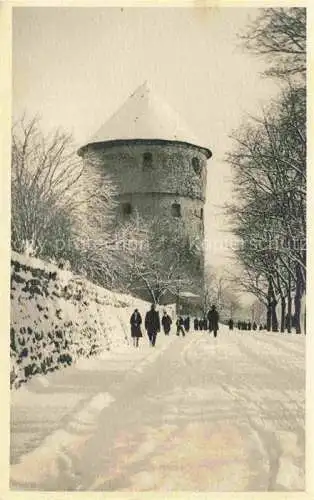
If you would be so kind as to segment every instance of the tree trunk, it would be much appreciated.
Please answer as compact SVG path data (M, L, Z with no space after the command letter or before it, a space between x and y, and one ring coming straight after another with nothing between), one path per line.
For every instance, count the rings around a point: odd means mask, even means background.
M291 290L289 290L287 300L287 322L286 326L288 334L289 333L291 333L292 329L292 301Z
M176 303L176 315L178 316L180 313L180 297L179 290L177 290Z
M267 331L269 331L271 330L271 326L272 320L271 322L272 314L272 288L270 283L269 282L267 297L267 306L266 321L266 325Z
M296 277L297 275L296 284L296 289L294 301L295 309L295 323L296 331L297 335L302 333L301 320L301 305L302 297L304 293L303 286L302 274L301 273L300 264L297 263L296 268Z
M270 303L269 305L268 303L267 310L267 316L266 327L267 331L271 331L272 308Z
M286 300L280 281L280 277L278 273L277 274L277 285L280 298L281 308L280 327L280 332L283 333L284 333L285 329L286 309Z
M273 300L271 304L271 330L274 332L278 332L278 322L276 310L277 302L276 300Z
M301 333L301 324L300 320L301 306L301 297L299 293L298 294L296 293L294 301L295 307L295 323L296 333L299 334Z
M300 318L301 334L302 332L305 336L306 334L306 295L304 291L301 298L301 309Z
M280 331L282 333L284 333L285 329L286 311L286 300L284 296L282 296L281 299L281 314Z

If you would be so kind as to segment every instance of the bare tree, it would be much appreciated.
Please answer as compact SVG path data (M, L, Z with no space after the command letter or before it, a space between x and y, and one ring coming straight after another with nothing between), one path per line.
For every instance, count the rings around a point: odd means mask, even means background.
M183 224L178 223L177 228L163 219L157 217L150 221L146 220L135 213L120 229L124 239L133 242L125 251L126 257L124 271L125 280L130 291L138 293L146 289L151 301L155 303L160 303L166 295L170 295L177 300L181 292L192 284L189 271L193 265L197 267L199 259L198 249L189 243Z
M284 78L290 77L295 75L304 76L306 71L306 9L301 7L271 8L261 9L261 13L254 21L246 32L242 37L246 46L250 51L260 55L265 55L270 63L270 67L266 74L270 76L274 76Z
M240 300L238 295L239 291L239 287L238 280L234 280L234 277L229 273L219 274L215 269L210 266L207 266L205 276L204 308L204 312L208 311L210 305L215 304L219 310L221 317L225 319L233 318L241 306Z
M42 132L38 118L28 119L24 116L14 124L12 132L12 185L11 244L13 249L20 252L30 249L35 256L57 261L61 259L69 261L73 270L85 275L100 284L112 284L116 277L119 266L118 257L110 244L112 237L110 233L110 212L114 204L115 187L109 179L103 175L95 158L90 158L90 165L84 166L77 154L73 139L70 135L59 130L47 135Z
M12 227L12 247L16 250L24 251L27 246L32 246L34 252L39 256L58 255L58 247L55 243L57 239L64 240L71 237L71 225L69 208L73 206L73 201L68 194L75 186L82 173L82 167L74 153L72 140L70 136L59 131L57 131L46 138L40 131L38 118L28 120L24 117L15 123L12 132L12 215L11 219Z
M301 328L300 322L301 304L305 294L306 278L306 205L305 201L306 185L306 165L305 92L304 88L290 86L282 95L280 100L272 105L272 109L265 111L262 119L256 120L234 137L237 144L235 150L228 155L228 160L235 172L236 192L242 203L229 206L227 210L232 220L232 229L243 244L237 252L237 256L251 278L250 287L254 286L259 298L265 294L265 288L258 293L253 281L261 276L267 281L268 326L277 331L278 325L276 314L276 305L281 302L281 332L285 329L286 304L288 303L288 316L291 317L291 305L292 293L295 292L295 318L297 333Z

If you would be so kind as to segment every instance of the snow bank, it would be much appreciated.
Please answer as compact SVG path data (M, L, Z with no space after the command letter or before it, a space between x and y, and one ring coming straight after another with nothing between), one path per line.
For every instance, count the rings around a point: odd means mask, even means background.
M149 307L148 303L128 295L114 293L97 286L78 276L73 275L70 271L59 269L56 265L12 252L11 259L11 340L10 348L11 354L11 387L16 388L36 374L43 374L70 365L79 358L92 356L106 350L129 343L129 316L136 306L144 314Z

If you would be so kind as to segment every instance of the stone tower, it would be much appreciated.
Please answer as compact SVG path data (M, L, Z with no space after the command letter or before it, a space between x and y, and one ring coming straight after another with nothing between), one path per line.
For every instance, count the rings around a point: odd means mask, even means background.
M181 118L144 82L127 100L121 107L78 152L87 163L90 156L97 157L97 161L112 178L118 188L118 200L117 215L122 218L127 218L136 209L142 217L149 218L156 216L170 220L175 224L180 220L184 222L187 235L192 238L197 237L202 243L204 236L204 209L206 186L206 164L212 154L208 148L200 145L198 141L189 131Z

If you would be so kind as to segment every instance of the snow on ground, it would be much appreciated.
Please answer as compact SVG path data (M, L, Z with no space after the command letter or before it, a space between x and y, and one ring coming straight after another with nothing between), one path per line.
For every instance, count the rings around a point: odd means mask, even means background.
M144 338L139 349L128 346L101 353L98 357L80 361L66 370L48 375L49 385L28 383L28 392L16 391L12 398L11 488L15 489L118 491L299 491L304 489L304 438L305 336L259 332L229 331L222 326L216 340L207 332L194 332L185 337L158 335L156 349L150 348Z
M12 252L11 261L11 386L17 388L34 376L39 376L58 369L67 367L79 359L88 358L106 349L114 349L129 343L129 321L131 313L137 308L144 314L150 306L148 303L129 295L115 293L95 285L65 269L60 269L53 264ZM169 306L168 311L173 314L174 306Z

